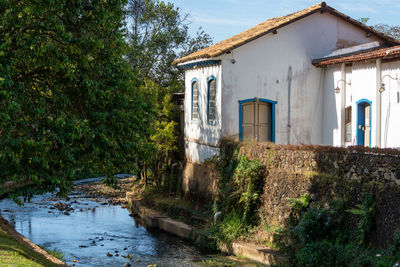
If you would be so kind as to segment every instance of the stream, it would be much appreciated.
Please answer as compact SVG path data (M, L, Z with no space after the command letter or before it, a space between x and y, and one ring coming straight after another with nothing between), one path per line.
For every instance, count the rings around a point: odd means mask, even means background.
M162 232L152 232L143 227L133 218L129 216L129 212L118 205L109 205L106 199L91 199L79 192L74 191L69 196L69 200L58 198L51 194L36 196L28 203L20 207L11 200L7 199L0 201L1 215L13 225L18 232L30 239L34 243L45 247L51 250L58 250L62 252L64 261L70 266L118 266L124 266L127 262L134 266L147 266L153 264L160 266L198 266L199 262L208 258L191 245L180 239Z

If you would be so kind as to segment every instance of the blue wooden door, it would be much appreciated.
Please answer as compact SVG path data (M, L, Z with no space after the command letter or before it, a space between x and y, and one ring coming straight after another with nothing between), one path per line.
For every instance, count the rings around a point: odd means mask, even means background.
M371 145L371 102L367 100L361 100L357 102L357 145L366 146L370 147Z

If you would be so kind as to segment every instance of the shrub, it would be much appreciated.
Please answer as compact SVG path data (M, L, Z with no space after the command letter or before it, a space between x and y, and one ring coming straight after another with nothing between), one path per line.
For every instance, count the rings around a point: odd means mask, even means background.
M364 193L362 197L362 204L358 204L357 203L356 208L349 209L346 211L352 214L360 216L360 219L358 225L359 236L359 240L360 244L363 244L368 241L369 237L373 224L373 218L375 214L375 207L374 200L372 195L368 193Z
M305 244L325 239L329 237L331 233L334 223L330 213L327 209L310 207L304 214L301 218L299 224L294 228L294 232L298 235L300 241Z
M239 197L236 201L237 206L242 212L242 216L243 220L249 223L254 219L255 212L259 205L260 200L259 196L262 191L263 187L263 172L264 168L258 161L254 160L249 160L246 156L240 155L238 157L238 164L233 176L233 180L237 190L233 193Z

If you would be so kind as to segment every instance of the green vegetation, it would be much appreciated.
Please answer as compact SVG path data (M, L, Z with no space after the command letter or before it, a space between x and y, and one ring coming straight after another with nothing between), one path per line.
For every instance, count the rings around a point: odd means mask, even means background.
M288 207L289 205L294 211L299 212L303 211L309 206L311 199L310 195L306 193L307 194L302 194L300 198L289 198L287 199L288 203Z
M253 262L246 258L241 256L235 256L227 257L223 256L216 254L218 255L210 255L208 259L197 262L198 266L205 266L210 267L208 266L219 267L242 267L240 266L247 267L253 267L264 266L264 265L259 263Z
M400 26L396 25L390 25L382 23L381 23L374 25L370 25L371 28L382 33L395 39L398 40L400 39ZM364 24L367 24L370 18L366 17L362 17L364 18L360 18L359 21Z
M0 229L0 266L24 266L28 267L33 266L31 267L42 266L58 266L49 261L43 256L22 245L16 241L13 237L9 236L3 229Z
M12 180L18 185L27 185L14 191L10 196L21 204L20 195L28 199L34 194L57 191L59 195L65 195L71 188L73 179L95 175L106 175L105 184L116 186L114 174L139 172L147 185L147 172L151 174L149 178L160 189L174 176L170 175L176 143L176 113L171 100L173 93L183 88L183 72L171 64L174 59L210 44L212 39L200 30L195 38L188 35L188 17L171 4L160 1L143 0L77 1L64 0L22 1L6 0L0 2L0 113L0 185Z
M400 231L395 235L391 248L379 249L373 247L371 237L374 230L374 225L376 209L375 198L382 186L378 182L349 180L333 175L315 172L304 174L305 181L303 184L308 187L308 191L297 198L286 198L290 213L283 225L271 225L260 209L263 182L268 183L268 169L256 160L251 160L239 153L236 145L223 146L221 156L213 160L216 168L220 171L218 196L213 206L213 212L223 212L215 223L208 224L200 234L197 244L206 249L216 249L222 246L228 248L233 241L242 241L258 242L278 250L287 256L289 266L393 266L400 262Z
M218 158L214 159L215 166L219 169L220 173L218 189L219 190L213 208L214 212L221 212L221 218L216 222L203 229L198 240L198 245L206 249L215 250L221 245L230 247L232 242L250 233L252 228L258 225L259 221L258 210L261 203L260 196L262 192L265 175L265 168L262 164L255 160L250 160L245 156L238 154L237 148L234 148L230 155L224 153Z
M43 249L48 253L53 256L61 260L63 259L63 256L62 251L58 250L59 249L51 250L41 245L38 245L39 247Z
M13 181L18 182L27 181L32 186L21 188L12 195L15 200L19 194L29 198L32 194L59 189L59 194L64 195L71 187L71 179L95 171L106 175L108 184L115 184L114 174L134 170L136 159L143 151L142 142L148 135L148 126L154 117L150 106L144 100L138 89L142 83L131 69L124 58L126 51L123 0L99 1L76 1L62 0L26 1L3 0L0 4L0 104L0 182Z
M278 246L288 257L291 265L300 266L391 266L400 260L400 250L398 250L400 234L397 234L392 247L386 250L378 250L370 247L368 241L373 225L374 207L374 203L372 195L364 192L362 204L357 204L355 208L348 209L348 203L343 200L339 200L331 201L328 207L323 207L315 203L300 211L293 206L293 212L295 219L290 221L286 229L282 229L276 234L275 239ZM356 230L352 225L356 218L348 214L356 215L358 221ZM297 202L303 202L300 197Z
M142 151L136 161L137 173L145 187L150 183L155 185L158 191L177 189L177 175L173 174L174 154L177 150L177 123L180 113L177 106L172 103L172 94L184 89L183 71L171 63L180 57L208 46L212 43L212 38L200 29L195 37L191 37L188 33L188 14L184 14L172 4L163 1L143 0L129 0L124 13L131 22L127 25L128 33L128 47L127 60L131 68L144 82L140 89L144 99L150 104L156 118L146 126L149 131L146 139L141 143Z

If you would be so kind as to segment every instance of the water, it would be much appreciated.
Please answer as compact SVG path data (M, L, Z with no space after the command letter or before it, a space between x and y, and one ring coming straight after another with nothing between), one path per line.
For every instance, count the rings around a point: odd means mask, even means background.
M130 216L128 211L116 205L108 205L105 200L101 202L93 201L74 191L70 196L70 200L58 199L53 195L49 194L34 197L30 202L20 207L11 200L5 199L0 202L1 215L11 223L17 231L28 238L36 244L40 244L52 250L58 250L62 252L64 261L69 265L82 266L123 266L128 262L133 266L147 266L151 264L157 264L157 266L199 266L195 263L207 258L187 242L173 236L160 232L152 232L141 226ZM69 215L64 214L64 212L54 208L53 204L59 202L68 203L73 210L68 211ZM131 255L131 259L122 257Z

